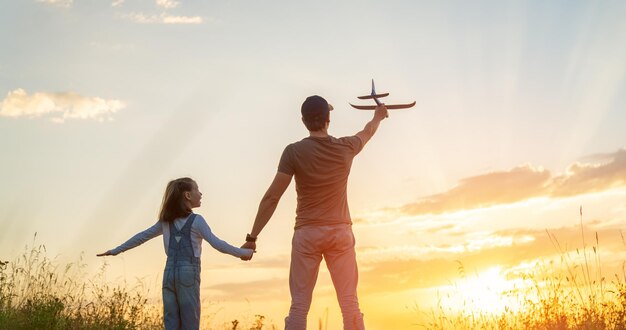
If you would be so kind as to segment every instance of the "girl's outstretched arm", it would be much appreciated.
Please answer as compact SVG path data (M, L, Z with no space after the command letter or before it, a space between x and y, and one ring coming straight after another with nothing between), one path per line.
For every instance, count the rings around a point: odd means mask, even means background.
M213 234L205 219L202 216L198 215L193 225L200 233L203 238L215 249L223 253L229 254L236 257L251 257L252 253L253 253L251 249L239 248L232 245L222 240Z
M135 235L125 242L119 246L111 250L109 250L103 253L97 254L97 256L103 256L116 255L120 253L138 246L153 238L158 236L162 234L162 226L160 221L157 221L154 225L143 231Z

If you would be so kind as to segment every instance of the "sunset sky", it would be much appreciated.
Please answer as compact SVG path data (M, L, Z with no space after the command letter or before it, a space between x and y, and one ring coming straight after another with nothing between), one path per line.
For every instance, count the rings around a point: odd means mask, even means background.
M475 300L476 309L497 309L503 305L497 291L505 289L540 260L551 260L560 254L548 235L553 235L568 250L582 247L579 208L583 206L583 223L588 247L598 233L605 270L620 273L626 250L621 234L626 228L626 18L626 1L325 1L25 0L0 3L0 260L12 260L29 244L46 244L49 255L73 262L84 251L84 261L94 273L106 260L108 281L144 281L158 299L165 255L161 238L118 256L98 259L95 254L114 247L155 222L166 183L175 177L194 177L203 193L203 205L195 211L204 216L217 236L239 247L250 230L260 199L274 176L283 147L308 135L299 115L301 102L311 94L323 95L332 105L330 133L335 136L353 135L371 118L372 112L353 110L348 104L368 91L373 77L379 92L391 92L386 103L418 102L411 110L394 110L354 162L348 188L360 270L359 294L368 329L412 328L422 311L436 303L439 295L453 294L444 303L455 307L461 299ZM262 234L253 260L245 263L204 246L202 288L206 316L212 313L215 325L260 313L280 327L289 307L288 278L289 253L295 213L295 190L292 183ZM328 312L329 330L340 324L340 313L328 274L323 267L308 321L313 325ZM461 279L459 264L468 275Z

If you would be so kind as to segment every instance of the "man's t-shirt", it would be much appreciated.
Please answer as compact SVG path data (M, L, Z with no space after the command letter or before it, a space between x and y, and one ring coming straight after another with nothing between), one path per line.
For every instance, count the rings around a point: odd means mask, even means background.
M284 149L277 171L294 176L296 183L297 199L296 222L295 228L311 225L323 225L343 223L351 223L350 215L347 200L347 182L354 156L359 153L363 146L361 139L356 136L337 138L330 136L322 138L309 137L289 145Z

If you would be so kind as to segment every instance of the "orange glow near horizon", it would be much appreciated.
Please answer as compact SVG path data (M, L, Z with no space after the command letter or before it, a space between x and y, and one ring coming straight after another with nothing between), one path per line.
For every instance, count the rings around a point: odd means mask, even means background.
M439 287L442 297L441 303L443 308L459 312L468 310L474 312L478 312L492 314L498 314L504 312L506 307L511 310L515 310L520 307L515 300L507 296L507 292L513 291L520 284L520 280L508 280L503 273L501 266L495 266L476 274L469 274L458 279L458 281L450 285Z

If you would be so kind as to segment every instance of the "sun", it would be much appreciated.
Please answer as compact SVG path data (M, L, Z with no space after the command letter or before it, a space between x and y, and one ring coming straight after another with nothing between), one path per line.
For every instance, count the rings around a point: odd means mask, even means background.
M442 294L441 303L444 308L458 311L465 310L469 310L486 313L500 313L507 309L515 309L517 305L516 301L510 298L506 293L515 290L516 285L515 281L507 280L500 266L495 266L476 274L465 276L456 282L448 286L440 287L440 293Z

